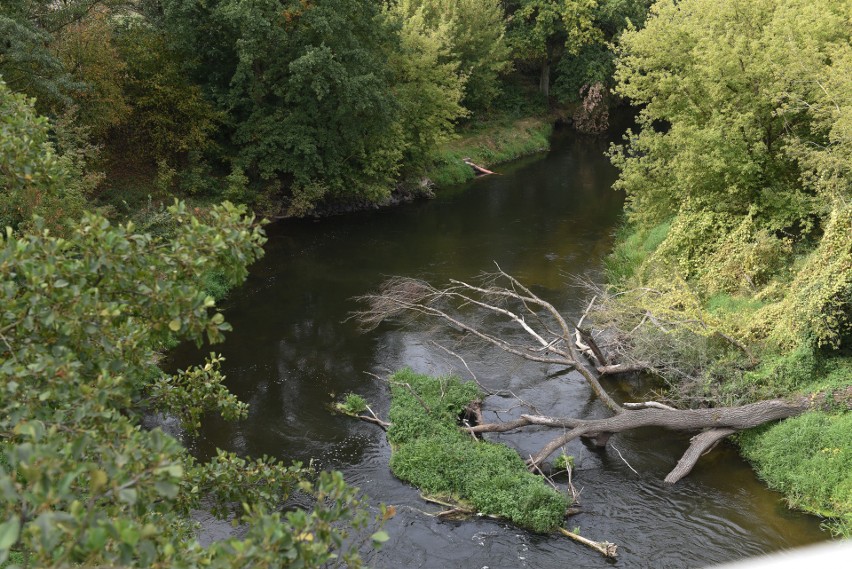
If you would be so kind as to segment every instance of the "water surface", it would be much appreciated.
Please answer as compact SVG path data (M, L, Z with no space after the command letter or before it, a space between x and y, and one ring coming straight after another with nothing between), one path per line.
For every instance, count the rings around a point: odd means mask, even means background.
M567 522L588 538L618 543L620 558L611 562L563 537L531 534L505 523L479 519L461 522L439 521L422 513L438 510L420 499L416 490L395 479L388 470L389 446L378 428L330 413L329 404L349 390L364 395L381 415L389 406L387 387L377 377L406 365L422 373L466 373L456 360L432 345L424 332L387 325L363 335L346 316L359 307L352 298L374 290L388 275L418 276L440 284L450 278L470 279L498 264L570 315L582 311L583 291L572 284L575 277L597 280L621 212L622 198L610 188L616 173L603 155L609 141L562 132L556 137L552 151L498 169L499 173L441 193L437 199L386 210L319 220L290 221L270 226L265 258L252 268L250 279L226 301L226 317L235 329L217 350L224 354L229 388L252 406L248 420L234 424L208 418L201 436L186 443L202 460L214 454L216 447L256 456L265 454L341 470L376 503L396 504L398 514L385 526L392 539L368 560L373 567L483 568L632 567L698 567L827 539L816 518L788 511L777 494L765 489L731 447L723 445L701 460L691 475L673 487L661 482L688 444L688 436L650 429L615 435L606 451L590 450L577 440L565 450L576 457L576 483L583 512ZM520 362L495 352L468 350L455 346L482 383L494 390L510 390L544 414L587 417L606 417L606 409L596 401L578 375L557 367ZM541 447L554 433L535 430L496 437L527 455ZM486 400L488 411L503 419L525 412L512 400L494 396ZM641 399L647 387L630 381L607 386L620 398ZM199 352L186 346L174 352L173 363L180 368L199 360ZM218 530L212 522L206 529L214 538Z

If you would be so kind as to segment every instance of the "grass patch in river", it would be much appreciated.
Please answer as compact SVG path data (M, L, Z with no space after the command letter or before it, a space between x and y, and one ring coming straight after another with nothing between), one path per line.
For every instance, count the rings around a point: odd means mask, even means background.
M457 425L459 417L469 403L482 395L474 383L464 383L455 377L433 377L417 374L407 368L394 374L391 379L392 397L388 438L393 448L390 466L395 475L421 489L425 494L450 498L482 513L508 519L519 526L537 532L549 532L560 526L568 505L567 498L548 486L542 478L529 472L517 452L504 445L475 440Z

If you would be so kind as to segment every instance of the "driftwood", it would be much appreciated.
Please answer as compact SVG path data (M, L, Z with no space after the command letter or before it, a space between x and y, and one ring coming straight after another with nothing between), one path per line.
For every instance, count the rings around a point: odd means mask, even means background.
M472 168L477 175L491 175L496 173L491 171L472 162L473 161L469 158L466 157L462 159L463 162Z
M559 531L564 535L599 552L606 557L613 558L617 557L617 545L609 542L598 542L591 540L569 531L563 528L559 528Z
M554 439L528 461L531 465L538 464L569 442L580 437L588 438L604 446L612 434L643 427L659 427L672 430L687 431L705 429L710 430L693 438L692 443L675 470L666 477L667 482L674 483L690 472L699 457L711 446L721 439L739 430L755 427L767 422L797 415L811 407L807 400L792 403L781 400L770 400L742 406L704 409L647 408L632 410L604 419L589 420L525 415L514 421L482 424L471 429L474 433L493 432L505 432L531 425L570 429Z
M513 277L497 267L497 272L483 277L481 282L475 284L454 280L441 289L423 281L409 278L393 278L384 283L377 293L359 298L368 308L354 314L365 329L372 329L388 319L431 320L463 334L464 339L478 341L529 361L572 368L580 374L598 398L612 413L611 417L593 420L525 415L514 421L483 424L478 410L470 409L481 423L469 429L474 433L509 431L531 425L550 427L563 431L529 459L528 464L533 471L553 453L568 442L580 437L604 447L612 434L641 427L658 427L677 431L698 432L676 466L665 480L673 484L689 473L701 455L724 438L740 430L800 414L809 409L830 404L852 408L852 390L789 401L777 399L740 406L703 409L678 409L654 401L623 404L616 402L601 385L600 377L607 374L642 371L646 364L621 364L612 362L596 344L593 334L581 325L595 300L593 298L579 322L574 322ZM499 318L523 332L520 339L503 337L493 331L494 327L484 324L486 316Z
M443 506L447 509L434 514L427 514L437 518L444 519L451 519L466 518L474 515L487 517L493 519L499 519L498 517L479 513L469 507L439 499L438 498L421 494L421 499L428 502ZM564 535L578 542L599 552L606 557L613 558L617 557L617 545L609 542L597 542L584 537L560 527L558 531Z

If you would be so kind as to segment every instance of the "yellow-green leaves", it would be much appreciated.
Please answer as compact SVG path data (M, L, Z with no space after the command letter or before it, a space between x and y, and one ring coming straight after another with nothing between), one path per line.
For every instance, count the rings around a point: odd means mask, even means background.
M786 350L802 342L838 346L848 334L852 280L852 230L847 214L852 192L849 174L852 170L852 91L851 4L826 0L756 0L745 3L729 0L661 0L655 4L645 28L623 33L616 74L619 93L642 105L639 133L632 133L623 146L612 149L613 161L621 171L616 187L627 193L629 219L640 233L673 219L665 240L633 271L637 279L627 286L656 286L680 277L702 302L717 294L752 296L765 305L746 323L732 314L729 323L744 340Z

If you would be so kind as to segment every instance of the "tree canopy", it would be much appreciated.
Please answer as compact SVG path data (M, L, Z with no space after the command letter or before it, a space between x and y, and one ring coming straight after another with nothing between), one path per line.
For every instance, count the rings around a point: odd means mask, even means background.
M609 298L600 323L614 331L632 331L629 350L637 360L654 364L670 382L672 396L698 404L753 400L773 396L813 398L824 392L847 392L850 385L852 325L852 204L850 128L852 117L850 50L852 5L830 1L764 0L749 2L694 0L661 0L654 5L644 29L624 31L615 75L619 92L641 106L638 132L630 133L623 146L613 148L612 158L621 171L616 187L626 192L629 225L609 262L610 277L620 294ZM741 439L744 453L756 462L759 474L791 496L791 501L812 511L837 517L833 529L847 536L851 532L848 469L819 462L819 450L831 436L836 446L848 445L847 417L805 416ZM825 484L806 485L817 463ZM796 449L783 442L795 431ZM818 426L840 425L829 434Z
M764 0L747 4L693 0L689 2L658 1L644 30L624 32L616 76L620 93L643 106L640 116L641 131L613 153L622 174L615 186L627 192L629 218L642 228L672 223L649 265L682 276L703 297L719 294L757 294L768 304L742 334L755 339L765 339L788 346L804 340L838 345L848 333L848 314L844 315L850 295L850 197L848 135L849 6L843 3ZM798 258L792 273L781 273Z

